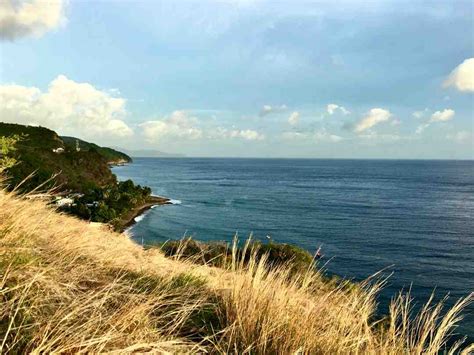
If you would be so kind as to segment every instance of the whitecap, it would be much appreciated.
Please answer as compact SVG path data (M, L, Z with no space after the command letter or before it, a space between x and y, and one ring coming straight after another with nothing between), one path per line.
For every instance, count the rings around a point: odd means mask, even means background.
M137 223L144 219L145 215L146 214L141 214L143 215L140 215L134 218L134 221Z

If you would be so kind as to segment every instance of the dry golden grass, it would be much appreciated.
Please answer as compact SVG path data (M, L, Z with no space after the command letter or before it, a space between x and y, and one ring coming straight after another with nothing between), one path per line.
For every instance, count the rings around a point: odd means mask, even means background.
M461 349L461 343L445 350L446 340L459 320L460 312L474 296L461 300L447 312L442 312L443 304L427 304L416 317L411 315L411 301L407 295L398 295L391 304L389 317L382 322L373 320L376 306L375 297L385 281L369 280L355 287L345 284L328 284L320 273L312 271L296 277L287 268L269 269L265 263L265 258L244 263L235 257L227 269L193 264L188 260L166 258L158 249L144 250L125 235L112 232L105 228L94 228L87 223L57 213L39 201L28 201L0 190L0 353L51 353L103 352L212 353L344 354L348 353L393 354L436 354L440 351L469 353L473 347Z

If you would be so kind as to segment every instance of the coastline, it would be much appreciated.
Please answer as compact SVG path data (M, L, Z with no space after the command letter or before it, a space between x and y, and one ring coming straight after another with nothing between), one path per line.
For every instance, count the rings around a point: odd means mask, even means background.
M147 202L127 212L124 216L120 218L120 222L118 230L121 234L128 228L136 223L135 219L139 216L143 214L154 206L172 204L171 199L159 196L150 196Z

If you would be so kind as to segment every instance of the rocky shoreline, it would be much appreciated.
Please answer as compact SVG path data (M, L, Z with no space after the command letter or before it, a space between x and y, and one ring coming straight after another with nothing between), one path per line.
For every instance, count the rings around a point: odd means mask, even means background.
M170 199L165 197L157 196L150 196L146 203L136 207L128 212L123 216L122 215L119 231L124 232L128 228L136 223L136 218L144 213L153 207L159 205L163 205L172 204Z

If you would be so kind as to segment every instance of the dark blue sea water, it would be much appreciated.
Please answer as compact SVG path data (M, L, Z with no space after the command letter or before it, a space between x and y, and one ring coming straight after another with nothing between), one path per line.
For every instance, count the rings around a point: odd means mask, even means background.
M358 280L363 279L387 267L394 273L380 297L382 312L391 297L403 288L412 287L412 295L420 302L426 300L434 288L440 297L449 292L452 300L474 291L474 161L328 160L244 159L162 159L136 158L133 164L113 169L120 179L131 179L140 184L150 186L155 194L180 200L181 204L159 207L151 210L130 231L138 242L147 243L179 238L186 234L201 240L231 240L236 231L243 240L252 232L255 237L264 239L269 234L275 241L295 244L313 252L321 245L326 260L331 259L326 267L329 272ZM466 318L458 331L474 339L474 307L470 307Z

